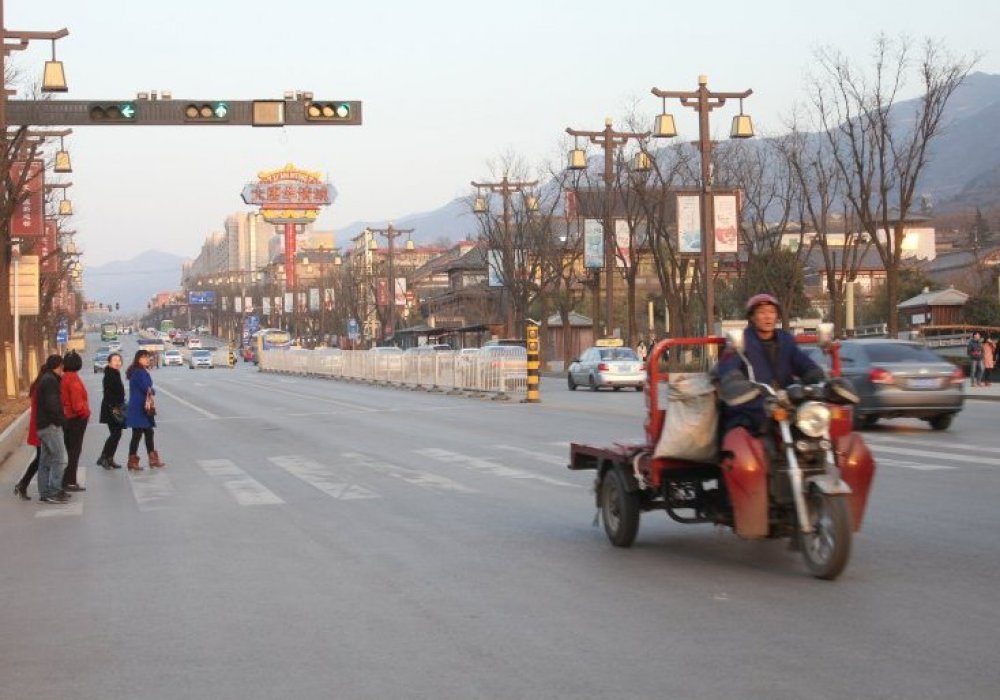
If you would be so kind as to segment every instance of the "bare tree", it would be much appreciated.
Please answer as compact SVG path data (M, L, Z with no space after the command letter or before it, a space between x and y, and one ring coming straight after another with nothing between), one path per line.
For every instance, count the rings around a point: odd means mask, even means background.
M817 52L819 72L811 87L813 105L834 162L843 180L843 195L876 248L885 267L889 333L894 336L898 330L897 305L904 222L913 208L917 183L928 161L929 147L943 129L942 117L949 100L976 62L976 58L952 57L939 43L928 39L923 42L917 56L913 58L911 43L904 38L893 40L882 34L875 42L872 66L866 71L857 68L849 58L839 51L824 49ZM896 108L909 76L915 72L921 93L911 115Z

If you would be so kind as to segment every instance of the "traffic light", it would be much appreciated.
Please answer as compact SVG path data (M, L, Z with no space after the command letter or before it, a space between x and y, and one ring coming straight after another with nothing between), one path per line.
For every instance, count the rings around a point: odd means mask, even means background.
M186 122L209 123L224 123L229 120L230 108L226 102L205 102L201 103L187 103L184 109L184 117Z
M114 102L112 103L96 103L91 105L89 111L89 115L92 122L107 122L124 123L135 122L137 110L135 102Z
M334 122L348 121L352 119L352 105L348 102L308 102L305 106L305 117L307 121Z

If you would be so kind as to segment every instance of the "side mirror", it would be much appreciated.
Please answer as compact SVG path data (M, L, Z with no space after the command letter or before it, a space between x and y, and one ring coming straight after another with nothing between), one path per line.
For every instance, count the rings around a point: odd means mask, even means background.
M834 337L834 324L830 323L819 323L817 330L817 345L824 350L832 344Z
M727 330L725 335L727 342L727 346L739 353L743 353L745 346L744 333L744 329L740 328L741 329L731 329Z

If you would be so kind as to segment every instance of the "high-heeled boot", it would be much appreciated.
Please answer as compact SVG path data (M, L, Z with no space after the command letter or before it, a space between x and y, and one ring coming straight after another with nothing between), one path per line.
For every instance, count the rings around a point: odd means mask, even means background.
M127 469L130 471L142 471L143 469L140 465L139 459L138 455L133 455L129 454L127 464Z
M149 452L149 463L151 468L157 468L164 467L167 465L162 461L161 461L158 453L155 449Z

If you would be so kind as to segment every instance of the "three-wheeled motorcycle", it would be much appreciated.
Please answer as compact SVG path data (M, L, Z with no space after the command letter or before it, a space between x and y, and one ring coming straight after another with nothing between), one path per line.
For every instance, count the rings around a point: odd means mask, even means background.
M630 547L636 538L641 513L660 509L676 522L684 524L708 523L732 528L737 535L745 539L790 538L791 548L800 550L811 574L822 579L834 579L844 570L850 555L852 533L860 530L874 473L874 461L861 435L852 431L852 400L849 386L832 379L840 375L839 344L832 340L832 325L824 323L815 335L797 336L798 342L816 344L831 357L829 379L817 385L791 385L780 391L749 378L756 396L764 396L765 423L759 433L740 427L727 431L710 463L655 454L671 403L666 400L671 378L666 357L680 355L697 347L742 353L742 329L722 337L668 339L657 343L647 359L645 442L606 445L570 444L570 470L595 470L596 503L608 538L614 546Z

